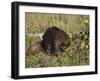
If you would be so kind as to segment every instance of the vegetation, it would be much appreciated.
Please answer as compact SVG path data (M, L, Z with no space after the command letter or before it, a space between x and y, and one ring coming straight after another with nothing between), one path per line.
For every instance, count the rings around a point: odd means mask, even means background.
M71 46L67 49L66 50L63 54L58 56L59 57L53 56L51 56L40 51L38 53L30 55L25 57L25 67L28 68L48 67L65 66L76 66L85 65L89 65L89 34L89 16L87 15L81 15L59 14L38 13L25 12L25 32L26 34L35 33L44 33L46 29L50 28L48 27L56 26L68 33L69 37L70 35ZM37 42L41 41L40 37L31 37L28 35L26 35L25 38L25 44L26 50L33 44Z

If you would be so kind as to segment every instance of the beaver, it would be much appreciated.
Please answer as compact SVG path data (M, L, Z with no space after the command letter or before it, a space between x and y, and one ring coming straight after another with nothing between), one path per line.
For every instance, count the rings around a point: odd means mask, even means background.
M70 39L67 33L55 26L48 28L44 34L42 38L43 40L41 42L42 50L43 48L44 52L48 53L52 53L50 54L53 55L57 56L58 54L62 54L62 52L64 52L70 45Z

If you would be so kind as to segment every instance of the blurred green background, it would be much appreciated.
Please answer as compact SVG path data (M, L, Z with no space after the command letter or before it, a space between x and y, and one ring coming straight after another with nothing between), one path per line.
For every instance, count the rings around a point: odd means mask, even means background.
M48 13L37 13L29 12L25 12L25 35L26 33L25 40L25 46L26 52L31 45L37 42L40 42L41 40L39 36L35 37L34 36L30 36L30 34L44 33L46 29L50 28L48 27L56 26L67 33L70 37L71 45L67 50L66 48L66 52L63 53L62 56L54 57L56 56L51 56L40 51L38 53L30 55L31 56L25 56L25 67L28 68L33 68L44 67L48 67L65 66L70 66L89 65L89 59L90 61L89 54L89 15L80 15L68 14L64 14Z

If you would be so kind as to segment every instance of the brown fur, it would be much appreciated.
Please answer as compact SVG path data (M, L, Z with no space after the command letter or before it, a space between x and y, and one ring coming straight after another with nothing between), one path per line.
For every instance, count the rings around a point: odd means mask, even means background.
M41 45L45 52L50 52L52 56L53 55L56 55L65 51L65 48L66 50L69 45L70 45L70 41L69 37L66 32L65 32L61 30L56 27L52 27L48 29L47 29L43 36L43 42L42 40Z

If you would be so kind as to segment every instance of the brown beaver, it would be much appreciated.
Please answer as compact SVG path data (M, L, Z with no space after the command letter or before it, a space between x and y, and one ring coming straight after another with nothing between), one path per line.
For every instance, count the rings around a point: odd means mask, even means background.
M64 49L67 49L70 44L70 40L68 35L67 34L67 33L60 29L54 26L52 27L47 29L43 36L43 39L41 43L42 49L45 51L43 52L51 53L51 55L55 55L56 57L60 52L60 54L66 50Z

